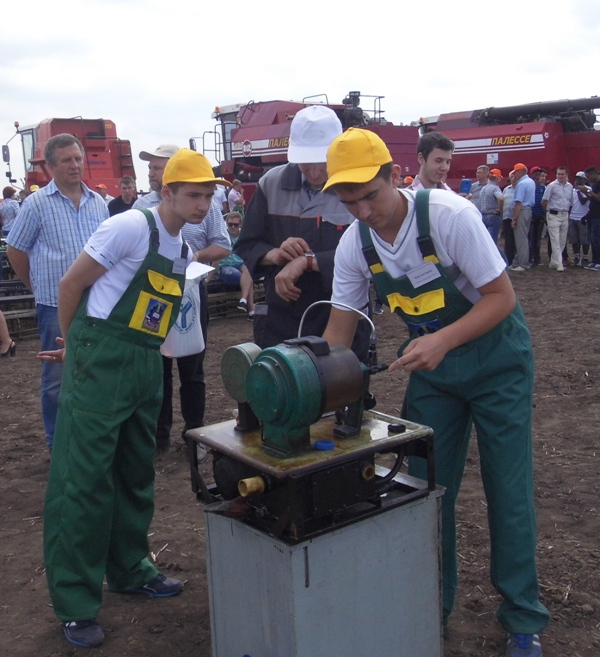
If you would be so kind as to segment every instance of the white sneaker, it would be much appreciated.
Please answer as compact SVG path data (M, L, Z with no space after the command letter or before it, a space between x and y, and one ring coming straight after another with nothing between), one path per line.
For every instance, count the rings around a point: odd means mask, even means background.
M512 266L510 267L510 271L521 272L523 272L527 270L523 267L518 265L516 266Z
M198 463L202 463L203 462L207 459L208 455L207 449L203 446L199 444L198 443L196 449L197 453L197 457Z

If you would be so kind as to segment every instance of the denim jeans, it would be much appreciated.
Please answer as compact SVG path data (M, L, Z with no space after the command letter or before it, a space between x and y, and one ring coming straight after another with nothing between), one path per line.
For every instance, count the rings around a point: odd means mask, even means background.
M491 236L495 244L497 244L502 220L501 216L498 214L482 214L483 222Z
M233 266L227 265L219 268L218 275L219 280L223 282L228 285L240 285L241 273L240 268Z
M51 451L53 443L61 381L63 369L63 365L42 361L41 390L41 397L42 415L45 428L47 446ZM57 349L56 337L61 335L58 319L58 308L37 303L36 310L36 315L42 351Z

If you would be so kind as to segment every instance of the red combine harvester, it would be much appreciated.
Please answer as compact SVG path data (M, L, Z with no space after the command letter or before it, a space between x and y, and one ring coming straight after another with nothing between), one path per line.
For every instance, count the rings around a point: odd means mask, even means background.
M25 172L25 184L29 190L32 185L45 186L52 178L44 159L44 148L50 138L61 133L68 133L78 137L85 149L84 173L84 182L93 190L97 184L104 183L110 195L118 194L119 180L124 175L136 177L132 158L130 141L117 138L116 125L111 120L74 118L48 118L36 125L22 128L16 123L17 134L21 135ZM4 160L10 165L7 145L3 149ZM6 175L11 178L10 170Z
M417 168L416 147L419 135L418 126L398 126L385 120L381 107L382 96L362 96L373 99L373 110L369 114L359 107L361 96L360 92L350 92L341 104L331 104L325 95L307 97L300 102L276 100L217 107L212 117L220 123L215 130L204 134L202 150L206 155L212 155L219 164L216 173L230 180L236 178L242 181L247 189L253 190L261 176L269 169L287 162L287 153L291 121L299 110L316 103L326 105L335 111L345 129L353 126L366 128L378 134L387 144L395 163L401 165L403 174L415 174ZM190 147L196 151L196 139L190 139Z
M548 170L551 180L557 166L568 166L571 180L575 173L592 165L600 166L600 132L595 130L596 116L593 110L600 107L600 98L595 96L590 98L542 102L505 107L492 107L481 110L442 114L438 117L421 119L419 123L422 131L439 131L454 141L455 147L448 183L453 189L458 190L461 179L474 177L477 167L483 164L500 169L506 177L516 163L521 162L530 167L539 166Z
M300 102L282 101L251 102L216 108L213 116L219 123L218 127L202 137L204 154L213 155L219 165L217 172L230 180L237 178L253 190L259 178L270 168L286 162L290 123L300 109L316 102L329 106L337 113L345 129L351 126L364 127L377 133L387 144L395 163L401 165L403 175L415 175L418 171L416 145L420 134L436 130L451 138L456 144L448 184L458 192L462 178L472 179L478 166L484 164L501 169L505 177L518 161L530 167L535 165L543 167L553 174L557 166L568 166L571 175L591 165L600 166L600 132L595 130L596 115L593 110L600 107L600 97L553 101L444 114L434 117L421 119L410 126L398 126L386 121L381 110L382 96L362 96L374 99L373 110L370 114L359 108L361 92L350 92L340 105L330 104L325 95L309 97ZM190 139L190 147L196 149L196 140Z

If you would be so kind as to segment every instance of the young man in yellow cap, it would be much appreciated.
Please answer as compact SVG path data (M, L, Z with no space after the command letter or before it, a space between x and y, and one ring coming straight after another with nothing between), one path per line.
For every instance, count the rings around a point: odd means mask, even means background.
M150 210L130 210L104 221L59 283L58 315L65 346L63 350L41 352L39 358L51 362L65 362L56 433L45 508L44 539L46 573L53 606L69 642L88 648L102 644L105 635L95 619L101 604L104 575L111 591L167 597L181 592L182 582L162 575L148 559L148 529L153 516L155 431L162 394L162 363L159 348L178 314L184 285L185 268L192 257L180 233L185 222L200 223L209 210L216 183L230 184L215 178L209 161L201 154L182 148L170 159L164 171L161 203Z
M504 599L497 616L509 634L508 657L541 657L538 634L548 623L549 613L539 601L535 561L536 530L534 517L531 448L531 424L533 361L530 338L502 259L473 205L457 195L434 189L415 192L396 189L400 171L383 142L371 131L352 128L334 140L328 152L328 188L333 189L341 201L358 220L344 233L336 253L332 299L360 309L364 304L371 278L375 281L379 297L407 323L410 338L399 350L390 372L401 368L411 373L406 395L406 418L434 428L436 481L447 489L442 500L443 604L445 621L452 610L456 588L456 547L455 504L465 463L472 424L477 428L482 477L487 498L492 551L492 582ZM332 344L349 345L355 330L358 314L334 306L324 336ZM413 458L410 473L426 479L424 459Z

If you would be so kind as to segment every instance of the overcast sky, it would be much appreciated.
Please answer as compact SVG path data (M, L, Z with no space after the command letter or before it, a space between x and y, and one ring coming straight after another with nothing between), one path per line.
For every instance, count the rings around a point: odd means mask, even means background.
M288 3L271 0L231 0L225 4L181 0L52 0L30 0L9 22L4 20L0 40L0 142L4 144L14 133L15 119L24 127L51 117L103 118L115 121L119 137L131 140L134 155L166 142L186 146L189 139L215 127L210 115L216 105L280 99L297 100L316 94L326 94L330 102L339 103L350 90L386 97L382 102L386 119L399 124L446 112L567 98L581 98L600 94L600 81L596 73L600 40L600 2L559 1L481 4L431 0L427 2L343 3L325 0ZM20 139L11 141L13 173L22 176ZM146 164L134 159L140 188L147 189ZM361 107L370 110L368 100Z

